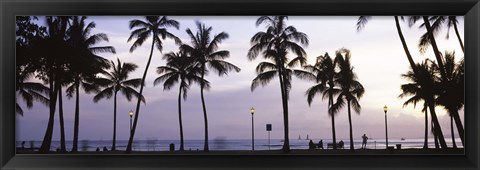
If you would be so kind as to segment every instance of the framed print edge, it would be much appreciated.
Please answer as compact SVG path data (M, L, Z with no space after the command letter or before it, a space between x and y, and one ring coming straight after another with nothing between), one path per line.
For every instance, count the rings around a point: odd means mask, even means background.
M460 1L456 0L370 0L366 1L344 0L337 1L331 0L314 1L310 0L283 0L279 1L267 0L233 0L229 1L211 0L200 2L192 0L165 1L144 0L140 1L128 0L85 1L75 0L62 1L58 0L41 0L37 1L27 0L1 0L0 5L0 35L1 39L0 54L0 112L0 169L61 168L124 168L139 169L143 168L184 169L247 169L369 169L373 168L394 169L479 169L480 146L478 148L480 123L479 116L479 70L480 62L478 58L480 54L480 5L477 0ZM15 93L15 24L15 16L20 15L148 15L146 14L187 15L434 15L465 15L466 80L465 119L466 146L465 155L440 155L436 156L414 155L393 155L389 156L373 155L274 155L270 156L254 155L21 155L15 154L15 113L14 109ZM92 9L90 5L97 5ZM372 4L377 7L371 9Z

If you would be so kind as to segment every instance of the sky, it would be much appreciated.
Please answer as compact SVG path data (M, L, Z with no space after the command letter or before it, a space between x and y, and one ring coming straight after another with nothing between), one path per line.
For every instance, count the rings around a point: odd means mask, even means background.
M422 104L414 108L413 106L403 107L403 102L407 99L399 99L400 85L408 82L399 75L406 73L410 68L397 33L393 16L373 16L362 31L356 31L356 23L358 16L290 16L286 25L293 25L299 31L307 34L310 42L306 49L308 64L314 64L315 58L328 52L332 57L339 48L351 49L351 61L360 82L365 87L365 93L359 102L362 107L360 114L352 113L353 137L359 140L364 133L372 139L385 139L385 116L383 106L388 106L387 118L389 139L410 138L424 138L424 115L421 111ZM271 139L283 139L283 114L279 80L275 79L265 86L250 90L251 81L256 77L255 66L264 59L260 56L250 62L247 58L247 51L251 47L250 39L255 33L266 30L264 25L256 27L255 22L258 16L168 16L180 22L180 29L169 28L170 32L177 36L184 42L189 43L189 38L185 31L188 27L196 33L195 21L199 21L213 28L212 33L226 32L230 37L219 45L219 50L230 50L230 56L227 61L241 68L239 73L231 72L226 76L218 77L216 73L206 76L212 88L204 93L208 116L209 138L236 139L251 139L251 119L250 108L255 107L254 122L255 139L267 139L266 124L273 124ZM159 76L156 72L156 67L165 65L162 55L179 49L172 40L163 40L163 51L154 50L151 64L146 77L146 86L143 93L147 103L141 105L138 125L135 139L179 140L179 126L177 105L178 95L178 84L166 92L161 85L153 86L153 80ZM293 78L289 102L289 114L290 138L295 139L300 135L304 139L308 134L311 139L331 139L331 119L327 113L327 101L317 96L309 107L304 91L316 83ZM110 42L99 43L98 46L109 45L115 47L117 54L98 54L107 59L134 63L139 66L128 78L141 78L149 55L151 38L130 54L129 49L134 41L126 42L131 32L128 25L131 19L144 19L140 16L91 16L86 20L97 24L92 33L107 33ZM104 99L97 103L92 102L94 94L80 93L80 125L79 136L80 140L111 140L113 131L113 99ZM26 105L20 102L25 112L23 117L17 114L16 131L17 141L42 140L47 126L49 112L48 107L36 102L32 109L26 109ZM204 138L203 116L199 85L193 85L188 92L188 99L182 102L183 126L185 140ZM427 31L417 25L410 27L403 21L401 27L410 51L416 63L428 58L435 60L431 47L423 55L419 53L417 45L420 36ZM136 108L136 98L130 102L122 95L118 95L117 120L117 140L127 140L129 132L129 111ZM457 61L464 55L452 29L450 33L450 39L445 39L447 32L445 28L436 35L440 51L455 51ZM64 97L64 112L66 140L73 140L75 100ZM335 117L337 140L349 138L347 108L345 107ZM437 107L436 110L445 136L450 137L450 118L442 107ZM58 108L55 120L53 139L59 140ZM459 24L459 31L462 38L464 34L464 23L461 17ZM463 123L463 108L459 113Z

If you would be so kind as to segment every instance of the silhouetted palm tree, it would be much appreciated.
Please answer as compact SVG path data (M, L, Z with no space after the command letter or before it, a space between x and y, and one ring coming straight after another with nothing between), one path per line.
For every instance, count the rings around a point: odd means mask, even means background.
M330 112L333 111L329 109L333 105L333 101L334 95L337 95L341 91L335 87L335 80L337 72L335 70L335 64L333 59L326 52L325 55L317 57L317 61L316 61L315 65L308 65L303 68L312 73L316 78L316 82L317 84L309 88L306 92L307 97L307 101L310 106L316 94L321 94L323 99L329 98L328 99L328 114L331 118L332 126L332 131L333 149L337 149L336 142L335 121L334 117L337 112Z
M23 116L23 110L17 101L19 97L20 98L24 101L29 109L33 106L33 102L36 101L48 106L49 102L49 99L45 96L43 95L48 95L49 91L49 89L42 84L41 83L33 82L25 82L30 79L34 76L33 72L31 72L21 71L17 65L16 78L16 92L18 97L16 97L16 113L22 116Z
M103 98L110 99L113 94L114 98L113 135L112 147L111 150L116 150L116 128L117 106L117 94L120 90L126 97L128 101L131 101L132 97L140 98L142 102L146 103L144 97L133 88L138 88L141 84L141 78L128 79L130 73L134 71L138 66L132 63L122 63L117 57L117 64L114 63L114 61L110 61L110 67L113 69L110 71L106 71L102 72L103 77L99 77L96 82L105 88L99 92L94 96L93 101L96 103Z
M431 61L427 59L416 66L417 70L417 74L414 73L412 68L406 74L402 74L402 77L410 81L410 83L401 85L402 93L397 97L402 98L412 96L404 102L403 107L410 105L408 104L413 104L415 109L417 102L424 101L424 107L422 111L426 112L425 113L425 135L424 148L428 148L427 139L427 120L427 108L429 103L431 103L434 95L436 92L434 91L436 84L440 81L435 74L435 70L431 66Z
M356 73L353 72L353 67L351 64L351 54L348 49L342 48L336 52L335 64L337 64L340 71L337 75L335 82L339 86L340 90L336 103L333 104L330 112L335 113L337 112L347 104L349 122L350 142L350 150L352 151L354 150L353 137L352 123L351 114L351 106L357 114L360 114L361 108L359 101L365 92L364 88L357 78Z
M91 31L95 28L96 24L93 22L86 24L85 21L88 18L84 16L74 16L72 19L72 23L68 33L70 37L69 42L75 53L70 58L70 63L69 68L72 73L73 82L67 89L67 95L70 99L75 92L75 111L74 130L72 152L78 151L79 120L80 111L79 100L80 87L87 93L99 91L99 87L93 83L93 79L95 78L96 74L100 73L105 69L109 67L109 61L95 54L98 53L115 53L114 47L110 46L94 46L103 41L109 42L106 34L102 33L99 33L91 35Z
M252 83L252 91L259 85L263 86L269 83L274 77L278 75L281 90L283 111L284 129L284 141L282 149L286 152L290 152L289 139L288 108L288 96L291 85L291 75L293 74L301 78L305 78L310 77L308 72L288 69L299 65L302 66L306 63L306 53L302 46L307 46L309 41L307 35L302 32L297 31L295 27L286 25L287 16L262 16L257 19L256 24L257 27L265 23L267 29L265 32L261 31L255 34L250 41L252 45L248 52L247 56L250 61L255 59L261 53L265 59L270 60L270 62L261 62L257 67L257 76ZM289 60L286 55L290 52L295 56L293 59ZM313 76L312 80L316 80Z
M426 39L432 47L432 49L435 55L438 67L437 67L441 76L441 82L444 86L448 86L448 81L450 81L446 72L446 68L443 61L441 52L439 51L434 35L434 31L435 31L431 25L428 16L411 16L409 19L409 25L412 26L419 20L422 19L424 21L422 25L426 28L427 32L421 39L425 40ZM452 116L453 116L462 142L463 145L464 143L464 129L459 116L458 113L456 115L453 111ZM420 49L420 53L426 51L426 46L428 46L428 43L424 43L424 45L421 41L419 45ZM442 148L446 148L446 143L444 146L443 143L443 134L439 134L440 142ZM436 128L440 131L441 131L441 128ZM429 37L427 38L424 37Z
M180 133L180 151L184 151L184 146L183 129L182 118L181 101L182 95L185 101L187 97L187 92L192 82L200 84L202 83L202 79L200 73L200 67L195 67L196 63L194 62L193 58L186 56L183 52L177 53L172 52L164 55L164 59L167 59L168 63L164 66L157 67L157 73L161 75L154 80L154 86L163 82L164 90L169 90L177 83L179 83L178 108L179 119ZM205 83L205 88L210 89L209 81L203 80L204 85Z
M419 74L415 72L417 72L416 65L410 53L406 42L401 29L399 20L402 19L403 21L404 17L402 16L394 16L396 26L398 34L400 39L407 58L409 62L410 66L415 74ZM360 16L357 22L357 31L359 31L365 27L365 25L371 17L369 16ZM441 128L435 128L435 135L441 136L439 138L442 145L442 147L446 148L445 138L444 140L443 135ZM436 115L432 115L432 120L435 125L435 127L440 127L440 125ZM435 108L431 108L429 109L433 109ZM434 114L434 112L432 113L430 114Z
M42 144L40 147L39 152L46 153L50 151L51 143L53 134L54 120L57 98L58 92L60 90L60 83L57 74L60 73L65 66L68 54L71 53L71 48L69 48L67 41L67 36L66 34L69 17L56 17L46 16L46 26L45 34L34 41L34 53L38 56L37 60L38 64L36 70L39 74L37 77L49 85L49 100L50 98L49 108L50 112L47 127Z
M456 145L454 135L453 122L455 115L459 115L458 110L462 109L464 105L464 58L457 64L455 61L455 53L446 51L444 56L442 57L445 64L445 69L447 77L447 82L442 84L442 90L439 94L438 98L436 99L438 104L444 106L448 112L451 119L451 128L452 140L454 148L456 148ZM433 66L438 72L438 66L435 64Z
M142 45L147 39L151 37L152 41L149 58L147 62L145 70L143 75L141 84L145 83L146 76L151 60L153 54L154 46L162 53L163 45L162 40L169 38L175 40L175 43L180 44L181 42L179 38L171 33L166 29L169 27L173 27L179 30L179 22L175 20L170 19L165 16L145 16L146 21L135 19L130 21L129 29L136 29L131 32L128 42L134 39L136 39L130 49L130 53L134 51L138 47ZM139 98L136 105L135 116L131 133L127 147L127 153L130 153L132 149L133 140L135 133L139 114L140 106L141 99ZM142 95L144 86L140 86L139 94Z
M196 23L197 27L197 32L195 35L189 28L185 29L191 40L191 45L186 44L182 44L180 47L181 51L184 52L194 58L195 61L200 70L201 79L203 80L205 75L208 73L207 67L214 71L218 73L219 76L227 75L229 71L234 71L239 72L240 68L224 60L229 57L229 51L223 50L218 51L218 45L226 39L228 38L228 34L224 32L211 36L212 27L207 27L203 24L197 21ZM208 142L208 122L207 115L206 106L204 98L204 93L205 83L202 81L200 84L202 105L204 116L205 131L204 146L204 151L209 151Z
M447 33L446 38L449 39L449 36L450 28L453 27L457 38L461 47L461 48L464 53L464 47L462 39L458 31L458 25L457 27L458 21L457 16L430 16L429 19L432 23L431 28L435 34L442 29L442 26L446 25L447 29ZM422 53L426 52L427 49L430 44L428 33L426 33L422 35L420 40L419 45L420 48ZM425 24L421 24L420 28L421 27L425 27ZM410 23L414 25L415 22Z

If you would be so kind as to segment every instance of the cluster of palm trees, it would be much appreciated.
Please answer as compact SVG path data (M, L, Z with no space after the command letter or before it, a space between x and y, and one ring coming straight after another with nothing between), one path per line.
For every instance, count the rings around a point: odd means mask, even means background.
M239 72L240 68L224 60L229 57L229 50L218 50L218 45L228 37L227 33L212 34L212 27L208 27L197 21L197 33L193 33L190 29L186 29L186 33L191 37L191 44L182 43L179 38L168 31L168 27L179 28L179 22L164 16L146 16L144 20L130 20L130 29L134 29L127 41L135 40L129 51L132 52L144 43L148 38L152 38L151 48L149 58L142 78L128 79L130 73L134 71L138 66L132 63L123 63L117 58L117 63L104 59L96 54L103 52L115 53L115 49L111 46L99 47L93 45L103 41L108 41L107 35L102 33L90 35L91 30L95 27L95 22L85 23L86 17L47 17L46 19L46 27L38 26L34 21L37 17L17 17L17 66L17 93L27 103L27 107L31 109L34 99L50 106L50 116L47 131L39 152L48 152L51 145L55 112L58 97L58 103L61 137L60 152L66 152L62 99L62 88L65 88L68 97L76 96L74 131L74 136L72 152L78 152L79 108L79 94L80 88L87 93L96 92L93 101L97 102L104 98L114 98L113 131L112 150L116 150L116 119L117 97L118 92L124 94L129 102L134 97L138 99L134 121L127 148L127 152L131 152L133 140L140 111L140 102L146 103L142 94L146 77L153 53L155 48L161 52L163 48L162 40L169 38L174 40L179 46L179 53L170 52L163 56L167 61L166 66L157 66L157 73L161 75L155 79L154 85L164 82L164 89L168 90L180 80L179 99L179 118L181 143L180 150L184 150L182 118L181 117L181 96L186 99L188 90L192 83L200 84L205 127L205 141L204 150L208 152L208 123L206 106L203 91L210 88L210 84L204 77L212 70L220 76L226 75L232 71ZM44 83L26 82L34 76ZM15 108L17 113L23 115L23 111L18 103ZM47 84L51 87L46 87L42 84ZM138 92L135 88L140 88Z
M93 102L114 97L112 150L116 150L116 125L117 95L120 91L128 100L137 99L133 122L126 151L131 153L142 101L146 102L142 94L153 54L157 50L162 53L164 39L173 39L178 46L178 51L166 53L163 57L167 65L158 66L156 71L159 75L154 81L154 85L163 84L163 90L169 90L178 83L178 112L180 131L180 150L184 151L184 143L181 100L187 100L187 93L192 84L199 84L204 122L204 151L209 151L208 138L208 120L204 92L210 88L210 82L204 78L212 71L223 77L232 71L239 72L240 68L226 61L230 54L228 50L219 50L219 44L229 37L226 32L212 33L213 28L197 21L195 34L189 27L185 31L190 39L189 43L184 43L175 35L170 32L170 28L179 29L181 23L166 16L147 16L142 19L131 20L129 26L132 31L127 41L133 41L130 50L131 54L149 39L152 40L148 60L142 77L129 79L129 74L136 70L138 66L132 63L122 63L118 58L116 62L104 59L98 53L115 53L115 48L111 46L96 46L99 42L108 41L107 35L102 33L90 35L95 26L94 22L86 23L87 16L63 17L45 16L46 26L40 26L33 21L38 18L18 16L17 21L17 43L16 90L18 95L30 108L35 100L49 106L49 120L44 138L39 152L49 152L52 139L54 120L58 101L58 107L60 130L60 151L66 153L62 94L64 89L68 98L75 98L75 115L72 152L77 152L78 144L80 105L79 97L81 89L86 93L94 93ZM332 140L336 145L335 124L335 115L346 106L349 120L350 148L353 152L353 138L351 108L359 114L361 110L360 99L366 91L358 79L351 63L351 51L345 48L335 51L335 58L330 57L328 53L318 57L314 65L307 65L307 55L304 49L309 43L308 36L294 27L286 24L287 16L260 16L256 22L256 26L264 25L267 29L253 35L247 57L251 62L260 55L266 60L259 63L256 68L257 76L252 80L251 91L260 86L265 86L272 80L278 77L281 92L284 124L284 141L282 151L290 152L289 139L288 107L289 93L292 87L292 76L316 83L306 91L307 101L310 105L317 94L328 100L328 115L332 118ZM413 96L403 105L415 104L423 99L425 115L430 111L435 139L442 148L447 148L435 110L435 106L440 105L445 107L451 116L452 132L453 137L453 121L464 144L463 128L457 111L463 107L464 62L455 63L454 53L446 52L443 56L438 50L434 35L445 23L449 28L453 26L463 50L463 45L458 33L456 18L439 16L426 17L408 17L411 25L422 18L427 31L420 41L420 49L424 52L431 44L437 58L437 62L426 60L422 63L415 64L409 52L399 24L399 17L395 16L397 29L412 70L402 76L413 83L401 85L402 93L400 97ZM357 23L358 30L362 29L370 17L361 16ZM23 116L23 109L17 103L15 111ZM44 82L27 82L34 77ZM425 121L425 136L427 139L427 115Z
M336 56L333 60L327 52L322 56L317 57L316 64L305 66L305 69L309 70L315 77L316 84L306 91L307 99L309 106L317 94L322 95L322 99L328 99L328 114L331 118L332 124L332 131L333 149L337 148L336 144L335 121L334 117L345 105L347 105L349 125L350 150L354 151L351 109L352 107L356 113L360 114L361 108L359 101L365 92L365 90L361 83L359 82L350 60L351 56L350 50L342 48L335 52ZM334 96L337 96L336 102L334 102Z
M454 121L461 140L462 145L464 145L464 129L458 111L464 107L464 58L461 59L459 63L455 63L455 53L446 51L443 55L439 50L435 37L436 33L441 30L445 25L449 29L453 27L463 53L464 47L463 42L458 31L458 16L412 16L408 17L398 16L394 16L397 30L411 68L407 73L401 76L411 82L401 86L402 93L398 96L401 98L412 96L404 102L404 106L411 104L415 106L417 102L424 101L424 106L422 110L425 114L425 133L424 148L428 148L428 110L430 111L432 126L432 130L436 148L448 148L435 110L436 106L443 106L450 116L451 126L452 147L456 148L454 132ZM428 59L426 59L420 63L415 63L409 50L401 29L400 22L407 19L410 27L414 26L418 21L424 21L420 24L420 28L426 31L421 37L418 45L421 55L425 53L431 45L436 61ZM361 30L371 17L367 16L358 17L357 30ZM447 38L450 36L447 31Z
M336 144L334 122L334 117L333 115L337 113L346 105L348 110L350 130L350 147L353 151L353 136L351 114L351 107L355 112L360 113L361 108L359 101L365 91L353 70L350 59L351 55L350 50L343 48L337 51L335 59L330 58L328 54L318 57L315 65L307 65L306 53L302 46L307 46L309 41L306 34L298 31L295 27L286 25L287 16L263 16L257 19L256 25L266 25L266 31L262 31L255 34L251 39L252 46L249 50L248 55L248 59L252 60L261 54L267 61L260 62L256 68L257 76L253 81L251 87L252 91L260 85L264 86L277 76L280 82L280 86L282 99L284 126L284 141L282 150L286 152L290 151L289 143L288 122L288 98L291 85L292 75L304 80L315 81L317 84L307 90L306 94L308 103L311 104L315 95L319 93L329 97L329 105L328 112L332 119L333 142ZM294 56L290 61L289 57L289 53ZM334 96L338 96L336 102L333 101ZM301 69L295 69L296 66L302 66ZM335 150L337 145L334 145Z
M86 17L75 16L71 17L61 16L57 17L45 16L46 26L39 26L32 21L36 19L35 17L17 17L17 53L17 63L16 67L17 81L17 90L25 101L27 101L27 106L31 106L31 102L36 99L49 106L49 118L47 128L40 150L42 152L49 152L51 144L56 106L58 101L60 132L60 152L66 152L63 112L63 101L62 97L63 89L69 98L75 97L75 111L74 134L72 151L76 152L78 147L79 121L79 96L80 90L84 90L86 93L99 91L100 86L94 85L94 80L97 74L102 72L109 67L108 60L96 55L100 53L115 53L115 49L111 46L95 46L102 41L108 41L107 35L102 33L95 34L91 34L92 29L96 26L94 22L86 23ZM48 86L35 82L23 82L28 78L34 76ZM17 103L17 112L22 113L21 109Z

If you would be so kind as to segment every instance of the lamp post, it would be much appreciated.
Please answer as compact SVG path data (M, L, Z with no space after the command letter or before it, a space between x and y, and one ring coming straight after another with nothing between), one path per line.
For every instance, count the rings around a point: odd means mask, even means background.
M132 126L132 119L133 113L132 109L129 113L130 119L130 134L131 136Z
M252 151L254 151L254 111L255 111L253 107L249 110L251 111L252 119Z
M385 126L386 140L386 149L388 149L388 137L387 122L387 113L388 107L385 105L383 109L385 114Z

